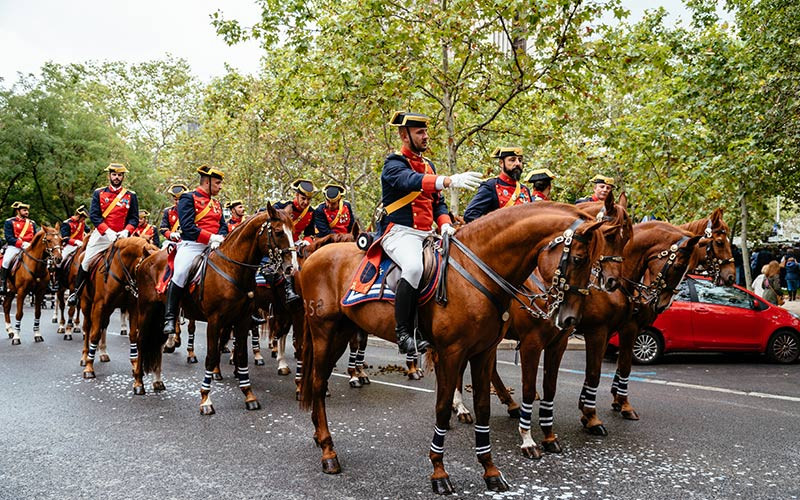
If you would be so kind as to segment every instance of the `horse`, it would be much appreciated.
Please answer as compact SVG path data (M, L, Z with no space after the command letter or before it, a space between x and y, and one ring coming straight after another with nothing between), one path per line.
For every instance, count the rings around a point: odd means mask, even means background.
M723 208L716 208L709 217L700 219L678 226L697 235L703 235L707 242L705 246L705 255L703 255L699 264L705 272L710 274L715 284L719 286L733 286L735 279L735 267L730 240L728 236L730 229L723 219Z
M101 259L94 271L87 279L87 284L82 295L81 305L84 318L84 336L83 357L84 361L83 378L90 379L95 378L94 361L99 345L104 338L111 315L116 308L135 312L138 293L137 283L134 277L138 268L147 257L158 252L159 248L140 237L118 238L102 255ZM134 367L137 354L137 346L135 340L131 335L130 360ZM132 330L136 328L136 314L130 314ZM108 361L107 354L101 349L101 357L104 353L105 357L100 360Z
M268 204L266 210L249 218L233 231L218 248L208 254L206 271L198 286L190 286L181 303L187 317L207 321L207 349L204 378L201 387L200 413L205 416L215 413L210 396L212 372L219 364L221 333L233 324L235 340L240 349L236 349L236 374L239 380L239 386L245 397L245 407L249 410L257 410L261 407L251 387L247 363L247 351L244 347L253 309L255 274L264 255L271 256L274 267L286 272L298 266L292 238L292 222L290 217ZM134 370L134 394L144 394L142 374L154 372L160 380L162 350L164 345L170 346L170 339L162 333L165 297L155 290L167 263L167 252L160 252L145 259L137 274L137 282L141 285L138 306L138 362Z
M70 306L67 312L67 318L66 325L64 314L66 307L65 295L73 290L78 269L79 268L86 248L82 246L73 251L67 258L64 258L57 270L58 289L56 293L56 306L54 310L53 323L58 323L59 326L57 332L64 335L63 340L72 340L72 333L78 334L81 333L80 320L80 308L76 306Z
M20 332L25 298L29 293L33 293L35 306L33 331L35 342L43 342L44 338L40 335L40 327L41 307L44 295L47 291L51 273L61 261L61 247L60 222L54 227L43 226L34 236L28 248L21 251L18 258L18 264L13 264L9 271L8 282L8 292L4 299L3 308L7 334L12 340L12 345L21 345ZM10 313L11 305L15 295L17 304L14 327L11 326Z
M451 494L454 490L444 466L444 438L449 425L450 409L456 384L468 361L471 365L476 416L476 448L478 460L484 468L484 480L489 491L506 491L510 487L492 460L489 432L489 381L497 344L502 340L505 320L513 294L537 265L545 280L554 284L548 291L548 309L560 328L569 328L579 321L592 263L598 259L602 244L595 232L602 224L573 206L543 202L512 207L491 213L461 228L453 238L445 237L442 244L451 248L442 264L442 271L452 267L459 273L449 273L440 279L440 285L446 285L446 297L441 287L436 301L430 301L418 308L418 327L430 340L438 358L436 369L437 386L436 427L429 455L433 468L431 483L434 493ZM315 442L322 448L322 471L329 474L341 473L341 468L328 426L325 402L327 383L334 366L353 334L359 329L390 341L395 341L392 303L371 300L348 308L340 304L364 255L351 242L324 246L308 258L299 274L305 309L302 392L301 407L311 408Z

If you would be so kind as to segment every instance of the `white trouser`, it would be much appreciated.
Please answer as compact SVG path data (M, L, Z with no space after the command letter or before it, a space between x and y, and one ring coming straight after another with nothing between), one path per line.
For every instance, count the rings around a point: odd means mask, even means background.
M73 245L68 244L62 248L62 261L66 260L68 256L72 254L78 247L79 246Z
M81 265L81 268L85 271L89 272L89 264L93 257L104 251L112 245L113 241L106 235L101 235L97 229L92 231L92 232L88 241Z
M190 268L195 257L203 252L208 245L194 241L181 241L177 246L177 252L174 259L174 272L171 281L176 285L183 288L190 277L189 274Z
M9 269L11 263L14 257L22 251L22 249L14 246L9 245L6 248L3 258L2 267L5 269Z
M386 253L401 269L401 279L405 279L409 284L418 289L423 274L423 253L422 249L423 241L431 233L400 225L393 225L391 229L386 233L381 241L381 245Z

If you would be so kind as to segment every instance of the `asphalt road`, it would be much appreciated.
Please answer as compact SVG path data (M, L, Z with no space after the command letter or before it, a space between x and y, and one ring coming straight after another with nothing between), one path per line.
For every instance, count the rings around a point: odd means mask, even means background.
M247 412L229 365L223 364L225 379L211 388L217 414L206 418L198 412L204 345L199 344L200 365L187 365L183 351L166 356L164 368L165 393L153 393L148 382L146 396L132 396L127 337L119 336L118 316L113 317L108 338L111 363L96 363L97 379L83 380L79 364L81 340L63 341L49 320L52 310L43 311L44 343L32 343L32 310L26 308L21 347L0 340L0 498L161 498L350 498L365 499L430 498L428 449L433 429L434 375L410 383L401 373L380 368L403 363L393 349L371 345L366 352L374 384L354 391L343 376L332 377L328 412L343 471L338 477L322 474L309 414L300 410L295 402L293 377L278 377L275 361L269 358L265 367L251 367L252 382L264 408L259 411ZM512 486L503 496L483 491L482 469L475 458L473 428L454 419L446 440L445 463L459 498L593 499L598 498L798 498L800 491L800 366L769 365L760 356L698 355L668 356L665 363L651 367L635 367L630 389L631 400L642 418L639 422L625 421L611 411L610 380L614 365L605 362L597 409L610 434L604 438L590 436L582 430L576 405L583 378L583 351L568 351L563 362L555 411L555 426L565 452L533 462L520 455L517 425L494 398L491 423L494 460ZM520 385L513 351L500 352L500 374L520 394ZM343 359L337 373L346 371Z

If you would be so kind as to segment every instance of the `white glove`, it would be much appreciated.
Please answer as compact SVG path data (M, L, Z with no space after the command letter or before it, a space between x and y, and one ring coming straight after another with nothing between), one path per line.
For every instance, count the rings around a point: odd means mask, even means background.
M110 228L105 231L104 236L105 234L106 238L113 242L114 241L118 238L118 233L113 230L112 231Z
M302 239L301 240L297 240L294 244L295 248L299 249L309 245L311 244L306 240Z
M127 229L123 229L125 230L120 231L117 236L119 238L125 238L129 237L129 233Z
M455 234L456 230L451 224L447 223L446 223L442 225L441 229L441 233L442 235L447 234L451 236Z
M78 247L84 246L83 245L83 241L81 240L76 240L75 242L75 246Z
M176 242L181 240L181 236L179 232L175 231L176 232L171 232L169 239Z
M479 186L482 181L482 175L476 172L465 172L450 176L451 184L450 182L450 187L457 188L475 190Z
M209 244L212 250L218 248L220 244L224 241L224 236L219 234L214 234L210 236L209 240Z
M30 247L30 243L28 242L23 242L21 248L24 250Z

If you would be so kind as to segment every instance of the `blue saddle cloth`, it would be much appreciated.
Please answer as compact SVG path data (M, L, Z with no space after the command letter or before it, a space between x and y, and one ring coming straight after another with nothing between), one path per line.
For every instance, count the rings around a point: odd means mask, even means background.
M341 302L342 306L351 306L369 301L380 300L393 302L395 297L395 291L389 287L386 281L389 274L394 263L387 255L383 254L378 269L378 273L371 285L365 292L360 292L351 287L345 295ZM427 284L423 283L423 288L420 293L419 304L421 305L427 302L433 295L439 279L439 271L441 260L439 252L434 252L435 258L435 266L433 277Z

